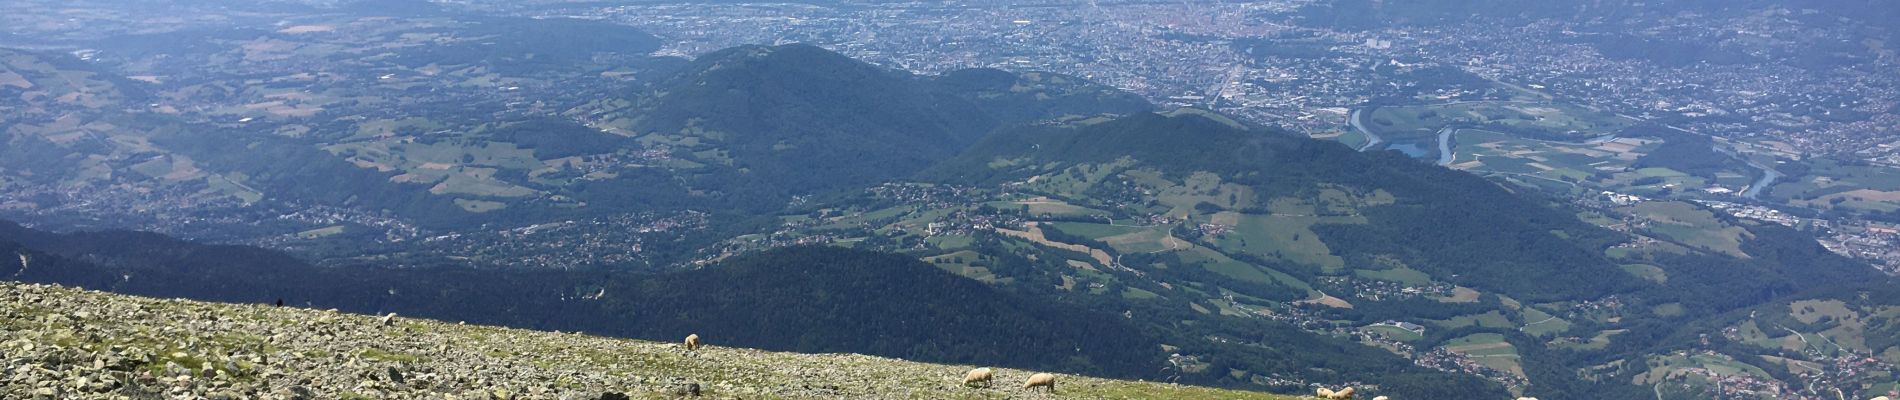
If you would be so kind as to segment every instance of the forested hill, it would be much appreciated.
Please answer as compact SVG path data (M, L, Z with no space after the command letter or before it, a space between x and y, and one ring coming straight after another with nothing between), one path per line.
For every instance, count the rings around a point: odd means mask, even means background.
M664 149L692 163L672 167L684 188L667 181L651 189L617 188L646 198L696 192L700 202L743 208L768 209L782 206L789 195L820 193L905 176L951 156L995 128L1055 118L1148 111L1152 107L1138 96L1077 78L1047 73L1012 73L995 70L967 70L936 77L920 76L868 64L815 46L798 44L775 46L740 46L702 55L666 78L628 93L625 98L605 100L580 107L570 112L603 121L602 125L634 133L645 147ZM629 179L627 185L643 185Z
M1417 349L1421 362L1476 346L1511 347L1509 364L1485 357L1514 389L1539 398L1621 398L1651 394L1642 377L1673 373L1670 358L1713 353L1765 370L1755 375L1794 382L1795 368L1776 364L1774 340L1819 332L1848 339L1844 348L1857 354L1900 354L1890 340L1859 341L1862 334L1895 330L1881 302L1893 281L1866 265L1830 252L1805 233L1786 226L1734 218L1691 203L1660 203L1630 209L1708 219L1701 223L1734 236L1734 249L1679 246L1680 226L1608 220L1583 207L1388 152L1363 153L1338 145L1238 125L1201 111L1183 110L1000 130L956 157L920 174L917 188L957 187L978 205L933 209L930 204L859 201L860 207L812 215L895 215L872 223L903 227L927 221L952 228L968 223L940 215L962 215L1003 228L968 230L968 243L938 236L916 240L881 231L859 241L852 230L811 229L865 246L904 252L1015 290L1055 292L1084 303L1197 321L1169 328L1176 332L1221 329L1302 312L1305 331L1247 344L1279 350L1304 333L1351 337L1384 349ZM1195 347L1184 352L1239 370L1258 361L1244 351ZM1389 333L1395 321L1416 325L1417 331ZM1073 271L1084 264L1100 273Z
M1461 285L1541 301L1589 299L1632 289L1636 283L1600 253L1618 239L1614 233L1578 221L1575 216L1543 205L1476 176L1427 165L1389 154L1355 152L1343 146L1244 127L1193 111L1168 115L1145 113L1102 123L1036 126L998 132L958 157L924 174L925 179L972 184L997 184L1078 167L1110 176L1079 194L1102 193L1133 180L1127 172L1155 171L1167 179L1184 181L1198 174L1209 174L1219 182L1245 188L1251 199L1211 199L1199 212L1269 213L1267 199L1311 197L1329 189L1393 199L1368 202L1361 207L1341 204L1332 213L1364 216L1366 223L1318 225L1315 229L1335 254L1348 258L1395 257L1411 267Z
M25 282L54 283L135 295L246 303L270 303L280 299L292 305L377 314L388 313L537 329L570 331L670 341L694 331L727 345L802 352L848 352L942 362L978 363L1148 379L1164 358L1157 341L1118 318L1058 304L1037 303L936 269L904 256L826 247L789 248L740 256L699 270L660 275L452 270L325 269L309 266L283 254L249 247L199 245L153 234L126 232L51 234L8 224L0 225L0 278Z

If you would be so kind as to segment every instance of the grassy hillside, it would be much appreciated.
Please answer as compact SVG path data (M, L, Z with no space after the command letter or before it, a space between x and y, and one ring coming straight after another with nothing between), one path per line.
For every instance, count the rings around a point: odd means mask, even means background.
M1126 315L1168 335L1221 338L1246 347L1228 347L1196 340L1166 341L1210 368L1183 368L1183 381L1262 386L1288 392L1274 377L1322 383L1352 379L1381 383L1374 394L1435 398L1444 385L1402 386L1408 379L1367 367L1386 357L1404 357L1430 368L1480 376L1516 394L1545 398L1622 398L1654 394L1635 377L1668 368L1641 365L1647 356L1696 349L1756 361L1751 349L1725 348L1700 339L1737 323L1731 312L1804 291L1886 279L1872 269L1828 252L1802 233L1780 225L1744 221L1691 203L1653 202L1596 211L1608 216L1586 224L1574 208L1522 190L1384 152L1362 153L1341 146L1275 134L1186 111L1001 130L923 175L922 182L890 184L866 190L862 196L823 201L786 213L777 232L729 241L737 248L779 241L826 241L856 248L904 252L943 269L1020 293L1039 294ZM1340 338L1383 351L1383 358L1322 345ZM1778 373L1762 386L1806 387L1794 374ZM1885 352L1878 339L1861 348L1850 338L1841 343L1863 354ZM1828 337L1857 335L1861 328L1848 325ZM1330 365L1303 358L1317 355L1349 365ZM1416 324L1417 331L1399 329L1387 320ZM1821 363L1825 361L1783 354L1774 357ZM1285 334L1256 333L1287 326ZM1822 323L1809 331L1835 329Z
M1126 218L1156 215L1219 226L1206 242L1238 257L1252 257L1294 265L1281 272L1297 275L1335 274L1347 265L1375 271L1397 266L1392 260L1450 283L1540 301L1590 299L1630 288L1631 279L1615 272L1615 266L1596 251L1616 240L1613 233L1586 225L1567 215L1516 195L1482 179L1383 154L1361 154L1339 146L1226 124L1218 119L1187 113L1178 115L1142 114L1090 125L1031 127L998 133L927 173L927 177L972 184L1023 182L1022 187L1058 199L1101 202Z
M1282 399L1275 395L1061 375L1056 395L1031 394L1017 387L1032 371L1001 369L994 388L962 388L959 379L970 366L927 364L851 354L797 354L722 347L717 333L703 332L710 346L692 354L675 344L616 339L568 333L519 330L398 317L385 324L377 317L298 308L141 298L45 285L0 283L0 327L9 333L0 351L9 375L0 382L0 398L144 398L166 394L199 397L256 398L268 395L300 395L304 398L607 398L609 392L634 398L670 398L682 384L697 384L709 398L866 398L895 399L1088 398L1095 399L1175 398Z

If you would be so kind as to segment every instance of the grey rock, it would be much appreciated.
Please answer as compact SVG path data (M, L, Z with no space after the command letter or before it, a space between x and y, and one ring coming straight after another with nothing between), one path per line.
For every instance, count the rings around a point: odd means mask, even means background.
M672 394L679 396L691 396L695 397L701 395L701 386L697 383L686 383L675 385L672 390Z

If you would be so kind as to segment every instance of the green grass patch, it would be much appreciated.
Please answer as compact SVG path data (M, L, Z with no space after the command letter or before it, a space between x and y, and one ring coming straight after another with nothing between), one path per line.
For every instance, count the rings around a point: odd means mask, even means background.
M1358 269L1353 270L1354 275L1364 278L1393 282L1417 286L1427 285L1431 283L1430 275L1416 270L1403 267L1380 270Z
M1620 266L1622 270L1636 277L1660 284L1667 282L1668 278L1666 271L1659 267L1647 264L1624 264ZM1626 251L1629 249L1611 249L1614 250L1622 250Z
M1091 223L1062 222L1048 223L1044 226L1052 226L1064 233L1096 239L1139 232L1147 229L1142 227L1130 227Z
M346 227L339 225L321 228L313 229L297 233L296 236L302 239L313 239L325 237L343 233Z
M1573 325L1568 321L1533 307L1522 307L1521 312L1525 323L1519 330L1533 336L1542 337L1551 337L1568 330Z
M1515 347L1506 341L1503 335L1494 333L1479 333L1449 340L1439 347L1451 352L1463 354L1478 363L1496 370L1507 372L1520 376L1524 376L1520 357Z
M1423 339L1423 335L1411 331L1396 327L1387 325L1376 325L1363 328L1361 329L1366 332L1383 336L1390 339L1405 342L1411 342Z
M1631 214L1649 220L1649 231L1670 240L1695 248L1702 248L1740 258L1750 257L1739 247L1748 234L1744 228L1725 224L1710 211L1702 209L1690 203L1682 202L1652 201L1621 209Z
M1138 300L1142 300L1159 298L1161 296L1151 291L1131 287L1123 291L1120 295L1125 299Z
M1660 177L1664 178L1677 177L1684 177L1689 176L1688 174L1668 168L1653 167L1637 169L1636 173L1640 176L1645 177Z
M1338 271L1344 267L1344 259L1332 254L1331 250L1311 228L1318 223L1363 223L1363 219L1355 217L1322 217L1306 215L1268 215L1223 213L1214 217L1215 223L1232 223L1233 231L1215 238L1214 244L1225 251L1245 253L1267 258L1321 267L1327 271Z
M1463 315L1440 321L1432 321L1443 328L1452 329L1474 326L1496 328L1514 329L1518 326L1499 311L1494 310L1481 314Z

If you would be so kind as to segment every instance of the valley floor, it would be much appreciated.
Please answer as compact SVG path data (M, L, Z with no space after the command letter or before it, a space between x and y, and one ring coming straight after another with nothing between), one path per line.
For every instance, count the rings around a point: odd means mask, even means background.
M398 317L388 319L310 309L143 298L61 287L7 282L0 286L0 358L6 373L0 379L0 398L67 399L100 398L453 399L525 398L532 399L594 399L613 392L633 398L672 398L687 384L697 384L705 398L995 399L1000 398L1173 399L1286 399L1278 395L1060 375L1055 396L1017 389L1031 371L999 369L994 388L966 388L959 384L968 366L937 365L850 354L801 354L719 347L717 332L698 332L712 345L690 354L676 344L471 325Z

